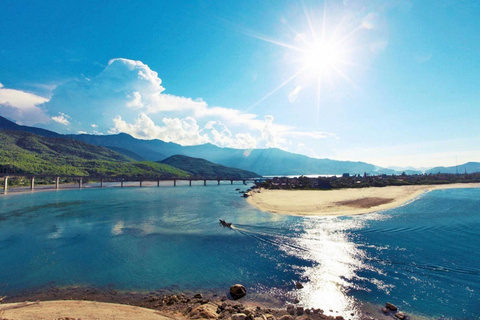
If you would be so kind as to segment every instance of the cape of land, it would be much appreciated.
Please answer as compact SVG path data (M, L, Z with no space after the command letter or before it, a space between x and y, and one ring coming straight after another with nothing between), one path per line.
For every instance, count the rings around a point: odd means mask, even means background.
M248 202L259 209L263 211L282 214L300 216L338 216L362 214L385 210L400 206L408 202L413 200L422 194L431 190L455 188L480 188L480 183L457 183L455 184L427 185L416 185L358 188L339 189L329 190L275 190L259 189L249 192Z

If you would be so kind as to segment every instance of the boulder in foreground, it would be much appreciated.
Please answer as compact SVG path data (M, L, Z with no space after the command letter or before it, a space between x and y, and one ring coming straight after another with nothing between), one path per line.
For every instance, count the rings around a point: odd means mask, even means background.
M236 300L241 298L245 296L246 294L246 289L243 285L239 284L234 284L236 285L231 286L230 291L232 298Z

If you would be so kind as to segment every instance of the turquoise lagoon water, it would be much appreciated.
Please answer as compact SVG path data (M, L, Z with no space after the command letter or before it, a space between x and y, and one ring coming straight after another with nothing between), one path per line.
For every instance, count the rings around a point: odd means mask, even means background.
M353 217L291 217L261 212L248 205L235 190L239 185L216 186L85 189L0 196L0 295L14 295L53 284L60 286L79 285L112 286L119 290L147 291L167 288L180 290L224 292L232 283L243 283L250 292L289 300L298 298L303 305L337 311L346 315L355 310L357 300L381 305L390 300L404 310L415 314L456 319L480 319L480 189L457 189L433 191L406 205L389 211ZM223 228L218 223L218 218L234 222L234 229ZM301 281L305 287L299 291L294 288L294 281Z

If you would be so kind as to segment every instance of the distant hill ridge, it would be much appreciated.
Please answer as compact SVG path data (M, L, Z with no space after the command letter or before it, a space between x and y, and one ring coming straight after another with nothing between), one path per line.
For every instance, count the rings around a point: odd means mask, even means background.
M108 148L136 160L161 161L174 155L182 155L197 158L201 158L228 167L238 168L264 175L341 174L345 173L358 174L398 174L402 171L379 167L365 162L342 161L327 159L318 159L288 152L276 148L247 150L228 148L221 148L211 144L191 146L182 146L175 143L158 140L145 140L137 139L125 133L121 133L113 135L90 135L86 134L74 135L61 135L52 131L39 128L18 125L0 116L0 129L5 129L30 132L48 137L61 137L73 139ZM480 172L479 163L473 162L458 166L458 170L463 172L465 167L468 172ZM456 173L455 167L438 167L425 171L429 173L447 172ZM424 170L408 170L407 174L422 174Z
M467 173L473 173L480 172L480 163L478 162L469 162L467 163L455 166L447 167L435 167L426 171L426 173L430 173L435 174L440 172L441 173L453 173L451 174L460 173L460 174Z
M181 155L175 155L159 162L165 164L181 169L190 173L194 176L215 177L219 177L241 179L260 177L259 175L253 172L243 170L235 168L231 168L210 162L204 159L198 158L194 158Z

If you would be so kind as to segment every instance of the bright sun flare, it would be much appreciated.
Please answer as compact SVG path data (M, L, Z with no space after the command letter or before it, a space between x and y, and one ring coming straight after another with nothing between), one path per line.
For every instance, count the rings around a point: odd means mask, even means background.
M307 21L311 32L295 32L294 41L290 43L280 41L254 34L248 34L251 36L261 40L287 49L296 53L291 61L299 64L299 68L289 77L251 106L245 111L248 111L297 78L304 74L304 81L309 82L313 80L316 84L317 98L317 108L319 110L322 87L325 82L330 85L334 84L336 79L341 78L345 80L355 87L358 87L344 71L347 67L353 65L351 52L353 47L350 41L357 32L362 29L362 25L345 28L343 19L338 26L328 29L325 22L326 18L326 3L325 5L323 19L317 20L311 18L307 9L305 7L305 20ZM305 86L297 86L296 88L307 87ZM339 33L338 30L345 30Z
M309 69L321 74L330 68L335 67L336 61L338 57L339 53L337 49L334 46L326 44L320 44L320 43L312 46L305 54L305 63L304 61L305 68Z

